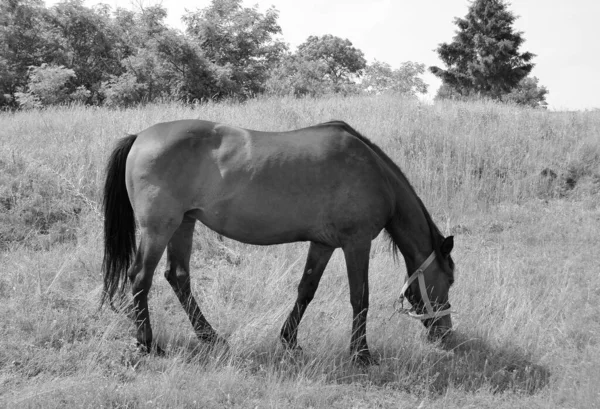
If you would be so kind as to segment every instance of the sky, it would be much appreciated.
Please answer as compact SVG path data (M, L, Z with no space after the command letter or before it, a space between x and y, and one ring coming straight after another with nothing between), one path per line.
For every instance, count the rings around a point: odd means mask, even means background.
M363 51L369 63L375 59L388 63L397 69L403 61L410 61L444 67L435 50L440 43L451 42L457 27L453 23L455 17L464 17L467 13L470 1L464 0L244 0L244 7L256 6L263 12L273 5L279 12L279 24L282 29L282 39L294 49L311 35L331 34L351 41L355 47ZM509 3L509 10L519 17L514 24L515 30L522 31L525 41L519 52L529 51L536 54L532 74L550 91L546 98L551 110L578 110L600 108L600 0L515 0ZM88 0L84 3L89 6L99 2L108 4L112 7L137 8L140 3L144 5L162 4L168 11L167 23L172 27L182 29L181 16L186 12L204 8L211 4L210 0ZM427 73L423 77L430 89L426 99L432 99L441 83L434 75ZM57 0L46 2L52 4Z

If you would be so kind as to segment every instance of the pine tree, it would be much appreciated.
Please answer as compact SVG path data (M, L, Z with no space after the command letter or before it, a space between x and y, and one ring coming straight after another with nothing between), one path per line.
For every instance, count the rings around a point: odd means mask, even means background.
M474 0L465 18L456 18L455 23L458 28L452 42L440 44L437 51L441 59L447 67L446 71L437 67L429 67L432 73L442 79L444 88L453 95L470 96L475 95L497 99L510 92L530 73L534 65L531 61L535 55L529 52L519 53L519 49L523 42L522 32L514 32L512 26L516 18L507 8L508 4L501 0Z

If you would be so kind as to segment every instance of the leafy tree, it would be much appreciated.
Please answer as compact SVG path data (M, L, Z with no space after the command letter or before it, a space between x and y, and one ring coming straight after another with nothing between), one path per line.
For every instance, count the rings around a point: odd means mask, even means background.
M124 49L128 55L120 61L125 73L119 76L114 75L108 80L103 82L101 89L105 104L110 106L129 105L145 101L151 101L158 98L177 99L187 101L211 97L226 87L225 81L219 84L219 69L206 59L198 43L165 25L166 10L159 5L142 9L138 14L119 9L115 18L120 24L120 36L123 40Z
M120 8L115 11L113 24L121 42L122 56L120 60L121 67L124 72L120 75L111 75L109 79L102 82L101 93L105 99L104 103L109 106L130 105L144 101L148 102L160 97L179 97L171 94L174 82L177 76L159 50L170 47L161 45L171 34L176 35L166 26L164 21L168 13L161 5L143 8L138 13Z
M455 100L466 100L472 97L462 95L452 87L446 83L442 83L438 89L436 95L434 99L437 100L442 100L446 99Z
M39 66L46 61L52 61L55 50L49 38L51 27L48 23L48 13L42 0L0 0L0 106L17 104L14 98L15 92L26 87L30 66Z
M333 85L334 90L338 91L343 90L345 85L352 83L352 77L361 75L366 66L366 61L362 51L354 47L348 39L344 39L328 34L320 37L316 36L309 36L307 40L298 47L297 54L301 59L308 61L321 61L326 65L327 69L326 74L327 78Z
M423 94L427 93L427 84L419 76L423 74L425 70L425 65L412 62L405 62L397 69L392 69L390 65L376 60L366 68L362 79L361 86L366 92L375 94L390 93L410 96L414 96L419 93Z
M262 92L270 69L277 63L286 49L286 45L274 37L282 31L277 23L278 13L275 8L269 8L264 15L255 8L243 8L240 0L213 0L210 6L202 10L187 13L183 18L187 27L186 32L199 46L205 59L213 64L217 77L223 88L218 90L217 96L235 95L241 97L249 97Z
M223 74L219 71L219 67L207 60L199 46L182 35L171 31L165 31L162 36L156 38L153 49L163 62L165 68L170 75L171 80L169 83L172 95L176 95L180 100L189 101L211 97L221 92L226 93L233 93L236 88L229 80L229 71L226 75L226 80L222 79Z
M506 102L510 102L522 105L530 106L536 108L547 108L547 104L545 97L548 92L545 86L539 86L539 81L537 77L527 77L520 81L520 83L510 93L503 95L502 100Z
M73 101L79 103L85 103L90 98L91 94L91 92L84 87L86 86L81 85L76 87L74 91L73 91L69 94L69 98Z
M43 106L74 101L115 106L127 105L164 98L188 101L229 97L247 98L266 91L276 95L316 96L337 92L347 93L360 91L355 79L363 73L366 66L363 53L346 40L330 35L309 37L294 54L287 52L287 46L279 38L278 12L272 7L262 14L256 7L244 8L241 0L215 0L205 9L187 13L184 19L187 27L184 34L165 25L166 11L162 6L143 7L136 12L118 8L113 12L107 4L86 8L82 0L63 0L50 8L45 8L42 0L0 0L0 106ZM424 69L421 64L407 63L395 70L382 63L372 67L368 79L378 90L413 94L424 91L426 86L418 77Z
M322 60L312 61L306 60L296 55L288 55L282 59L281 63L277 67L273 69L266 83L266 92L271 95L286 96L290 95L295 97L310 96L320 96L334 92L333 85L330 81L326 80L328 70L328 66Z
M11 81L14 77L13 73L11 72L11 68L6 58L0 55L0 108L10 105L13 100L13 96L11 92Z
M451 43L440 44L437 51L441 59L447 67L446 71L437 67L430 67L430 71L441 79L446 88L445 93L455 93L462 96L476 95L498 99L512 90L530 73L534 65L531 61L535 55L529 52L520 53L519 49L523 42L522 32L514 32L512 26L516 18L507 8L507 4L502 0L474 0L471 4L465 19L455 18L455 24L459 27Z
M53 27L53 38L60 53L53 59L53 63L63 65L73 70L76 76L73 87L83 86L96 94L102 81L123 72L120 61L124 57L118 35L112 23L108 6L99 6L93 9L83 6L83 0L66 0L56 5L51 9L50 22Z
M108 80L101 83L100 93L104 96L104 105L111 107L126 107L143 101L147 93L147 84L138 82L137 77L132 72L127 72L119 76L113 76Z
M501 96L500 101L537 108L547 109L547 104L545 97L548 92L545 86L539 86L539 81L537 77L526 77L510 92ZM471 100L478 96L465 96L460 94L454 89L446 84L442 84L435 97L436 100L444 99L461 100Z
M39 67L30 67L30 74L26 92L19 92L15 93L16 99L21 106L25 108L37 108L45 106L60 104L73 100L80 100L90 92L86 92L85 88L80 88L76 90L72 99L66 86L67 82L74 78L75 74L73 70L60 66L43 64Z

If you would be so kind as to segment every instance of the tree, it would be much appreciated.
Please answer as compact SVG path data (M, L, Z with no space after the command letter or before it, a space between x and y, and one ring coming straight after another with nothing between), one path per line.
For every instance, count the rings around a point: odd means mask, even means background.
M120 75L123 71L121 60L124 56L122 51L120 38L112 23L108 6L102 5L92 9L84 6L82 0L69 0L58 3L50 10L50 22L53 27L53 39L58 51L54 58L53 63L63 65L73 70L77 79L73 81L72 87L83 86L96 94L102 82L115 75Z
M119 76L112 76L108 81L103 81L100 88L100 92L104 98L104 105L111 107L124 107L136 104L144 100L147 94L147 85L138 81L136 76L130 72L127 72Z
M125 106L143 102L149 102L159 98L180 98L176 92L174 83L181 83L177 73L163 51L177 48L181 36L169 29L164 22L168 11L160 5L142 8L137 12L121 9L116 10L113 24L122 43L121 47L123 55L120 62L123 73L119 75L111 75L109 79L102 82L101 93L104 98L104 104L110 106Z
M48 23L48 12L45 8L42 0L0 0L0 107L7 105L16 106L15 93L25 87L28 81L29 67L34 66L39 66L45 62L52 61L55 49L48 37L52 27Z
M43 64L39 67L30 67L28 84L26 92L15 92L15 98L22 108L38 108L51 105L63 104L69 101L81 101L89 96L89 91L82 86L75 89L73 93L69 92L66 86L67 83L76 77L73 70L60 66Z
M475 0L470 6L466 17L454 19L458 29L451 43L440 44L437 51L441 59L447 67L446 71L437 67L429 67L432 73L442 79L445 89L444 94L457 94L463 96L475 95L497 99L511 92L531 71L534 65L531 61L535 55L529 52L520 53L519 49L523 42L522 32L514 32L512 26L516 18L513 13L507 10L507 4L502 0Z
M352 82L352 76L360 76L367 65L362 51L354 47L348 39L344 39L328 34L320 37L316 36L309 36L307 40L298 47L297 53L298 57L307 61L322 61L327 67L326 75L328 80L332 83L333 87L336 92L344 89L346 85Z
M547 104L545 97L548 92L545 86L539 86L537 77L527 77L520 81L520 83L510 93L506 94L502 97L502 101L509 102L536 108L547 108Z
M270 69L278 62L287 46L274 36L281 33L281 28L277 23L278 13L276 9L270 7L264 15L258 11L256 7L250 8L241 7L242 0L212 0L211 6L195 12L189 12L182 18L187 26L186 31L191 41L197 42L205 59L214 65L220 80L226 87L218 91L218 96L234 95L244 98L258 94L262 92ZM231 81L225 81L227 77Z
M293 96L297 97L308 96L316 97L335 92L330 81L325 80L328 71L328 67L322 60L312 61L306 60L296 55L288 55L282 59L280 64L272 70L270 76L266 82L266 93L279 96Z
M199 100L212 97L229 84L229 80L221 81L219 68L207 60L197 41L175 30L168 28L164 22L167 15L166 10L161 6L154 6L141 9L138 13L118 9L114 16L119 29L119 37L123 43L122 48L126 57L121 60L121 66L125 72L120 75L111 75L109 79L102 82L101 91L105 104L109 106L120 106L152 101L161 98L188 101Z
M376 94L389 93L408 96L414 96L419 93L422 94L427 94L427 84L418 76L423 74L425 70L425 65L412 62L405 62L397 69L392 69L389 64L375 60L372 64L368 65L365 71L362 79L361 86L366 92Z
M442 83L438 89L436 93L435 100L466 100L469 98L473 98L468 96L464 96L460 94L456 90L446 83Z
M185 101L199 100L205 98L211 98L221 92L227 93L234 89L228 75L226 80L222 81L220 68L206 58L199 45L182 35L170 30L164 32L161 36L157 36L153 45L153 50L163 63L163 67L169 74L171 79L169 83L172 95L176 95L178 99Z

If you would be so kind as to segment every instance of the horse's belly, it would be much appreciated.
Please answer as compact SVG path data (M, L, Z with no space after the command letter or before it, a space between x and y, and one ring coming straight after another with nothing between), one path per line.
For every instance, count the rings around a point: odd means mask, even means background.
M380 179L367 177L364 171L355 176L356 170L341 163L327 164L322 161L282 164L278 167L256 166L249 171L240 165L244 163L241 159L239 163L226 166L206 166L196 181L191 208L195 209L195 217L210 228L225 236L242 242L254 244L273 244L308 240L321 242L336 246L341 245L347 237L355 235L370 236L379 232L389 212L385 196L381 194L382 188Z
M269 212L265 211L256 212L246 208L238 208L234 211L227 209L206 208L193 210L188 213L216 232L234 240L250 244L266 245L292 242L297 241L310 240L310 220L300 224L295 218L290 218L276 211Z
M246 189L243 195L230 197L225 200L206 201L193 212L194 216L209 228L225 236L244 243L266 245L302 241L316 241L339 247L351 236L357 235L376 237L386 220L386 212L376 200L342 200L338 200L335 195L322 194L317 197L309 194L300 195L290 194L269 194L265 192L254 194Z

